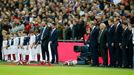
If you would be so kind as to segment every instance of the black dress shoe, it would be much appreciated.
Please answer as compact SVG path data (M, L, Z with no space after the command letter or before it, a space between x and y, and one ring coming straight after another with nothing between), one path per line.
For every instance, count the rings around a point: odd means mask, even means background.
M122 68L129 68L129 66L125 66Z
M131 66L130 64L129 68L133 68L132 64Z
M56 62L56 64L59 64L59 62Z
M98 65L101 67L105 67L106 66L102 64Z
M91 64L91 66L96 67L100 66L98 65L100 64Z
M104 67L108 67L108 64L104 64Z
M54 62L51 62L51 64L54 64Z
M110 65L112 64L108 65L108 67L114 67L114 65Z

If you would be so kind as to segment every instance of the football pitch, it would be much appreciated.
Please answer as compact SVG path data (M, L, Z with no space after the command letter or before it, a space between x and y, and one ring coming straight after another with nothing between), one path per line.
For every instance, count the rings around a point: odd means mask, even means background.
M134 75L134 69L129 69L113 68L97 67L92 67L88 65L84 65L68 66L63 66L59 65L53 66L26 66L22 65L24 66L20 65L4 65L0 64L0 75Z

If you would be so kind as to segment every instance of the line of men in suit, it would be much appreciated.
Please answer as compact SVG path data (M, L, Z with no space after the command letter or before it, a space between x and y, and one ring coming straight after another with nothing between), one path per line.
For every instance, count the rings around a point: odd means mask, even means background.
M41 40L41 47L42 55L42 59L47 61L48 63L50 59L50 55L48 54L50 54L48 48L49 43L50 45L52 58L51 63L53 64L54 63L58 64L58 53L57 49L58 43L58 32L56 28L56 24L54 23L52 23L48 25L43 21L42 23L43 27L40 34Z
M101 55L103 60L102 66L119 67L132 68L132 62L133 52L132 35L131 31L128 26L128 23L126 22L121 22L120 19L116 18L111 18L108 20L109 26L107 27L105 23L102 23L98 26L96 26L94 22L93 23L92 21L90 26L92 30L90 33L90 38L88 40L89 48L92 54L91 59L92 57L92 66L99 66L99 62L98 59L99 55ZM109 49L110 63L111 64L108 64L108 51Z

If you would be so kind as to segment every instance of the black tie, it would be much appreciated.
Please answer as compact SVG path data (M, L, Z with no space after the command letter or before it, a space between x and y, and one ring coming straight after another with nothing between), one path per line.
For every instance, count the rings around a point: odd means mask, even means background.
M18 45L20 45L20 37L19 40Z
M11 41L11 45L13 45L13 38Z

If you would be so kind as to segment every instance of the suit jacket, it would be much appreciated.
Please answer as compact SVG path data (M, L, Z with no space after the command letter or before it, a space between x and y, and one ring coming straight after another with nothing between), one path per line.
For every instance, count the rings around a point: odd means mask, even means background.
M44 44L48 44L49 41L50 31L51 30L49 27L46 27L45 31L44 31L44 33L43 33L44 28L41 30L40 38L43 44L44 43ZM41 39L42 35L43 35L43 38ZM43 33L43 34L42 34Z
M52 41L52 43L50 44L58 46L58 32L56 28L51 35L50 36L49 42L50 41ZM51 32L52 32L52 31L51 30Z
M27 36L23 38L25 39L24 40L23 45L26 46L24 45L29 45L30 38L31 37Z
M107 33L107 40L108 44L114 43L114 36L113 36L115 31L115 27L113 26L111 27L109 27Z
M118 27L117 28L117 30L115 27L114 38L114 42L117 43L121 43L122 39L121 41L122 37L122 35L123 29L121 24L120 23Z
M125 29L122 35L122 46L124 47L128 46L130 38L131 33L130 32L128 29L127 27L126 31Z
M130 36L129 37L129 41L128 45L129 51L134 51L133 50L133 41L132 40L133 36L132 31L129 30ZM130 52L132 53L134 52Z
M97 48L98 46L98 40L99 30L96 26L91 32L90 34L89 45L93 47L93 48Z
M104 29L100 36L100 39L98 39L99 43L100 41L99 46L102 48L106 47L107 39L107 31L108 30Z

